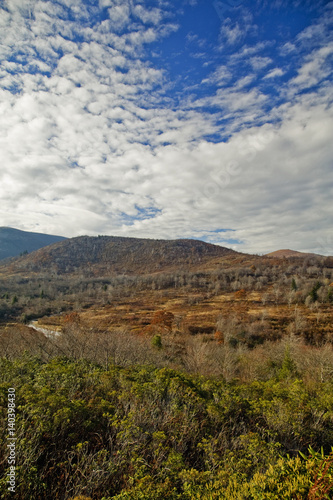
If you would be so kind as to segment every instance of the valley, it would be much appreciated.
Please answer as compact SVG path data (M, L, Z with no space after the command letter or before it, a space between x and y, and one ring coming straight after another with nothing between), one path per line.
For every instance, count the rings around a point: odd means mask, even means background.
M201 373L220 374L220 362L215 366L209 359L211 349L230 348L250 353L256 348L285 341L292 336L297 342L318 348L333 343L332 311L333 307L333 258L299 253L288 256L277 252L278 256L261 256L241 254L225 248L193 240L179 240L171 241L108 237L99 236L67 239L0 265L0 332L19 326L20 336L15 341L16 351L21 342L24 350L24 327L33 321L36 327L61 332L58 341L67 337L69 327L82 337L94 335L114 335L117 331L145 342L149 346L154 338L159 337L163 350L165 364L181 369L185 366L183 358L178 356L179 348L185 353L188 341L202 350ZM3 332L0 342L11 342Z

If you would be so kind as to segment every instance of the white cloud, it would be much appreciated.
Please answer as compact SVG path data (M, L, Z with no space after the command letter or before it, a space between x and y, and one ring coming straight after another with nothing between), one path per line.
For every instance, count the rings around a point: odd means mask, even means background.
M248 60L251 56L253 57L260 54L261 53L266 49L271 47L273 43L274 42L268 41L261 41L251 46L245 45L238 51L232 54L231 54L230 58L232 62L244 60Z
M287 42L280 48L280 52L282 56L288 56L292 53L298 52L297 51L297 49L294 43L288 42Z
M221 34L223 38L225 38L228 44L232 45L237 43L243 38L244 34L238 23L237 22L234 26L230 26L226 25L222 26L221 30Z
M236 135L228 143L214 145L202 141L192 152L169 147L155 161L162 161L158 171L165 172L169 165L181 164L182 168L176 177L163 175L159 182L155 179L163 189L156 188L155 205L166 207L155 219L143 222L136 220L130 233L137 236L141 233L162 236L167 229L175 237L191 235L194 231L215 230L220 227L231 227L236 231L224 236L242 239L245 243L240 247L248 251L278 249L283 241L287 246L291 241L298 249L309 250L309 240L314 249L320 237L327 233L327 217L331 218L330 211L330 197L333 191L328 192L327 183L331 177L330 160L333 150L328 138L333 122L333 115L326 116L325 109L320 106L308 109L306 103L300 103L285 112L285 119L280 128L272 129L267 126L250 130ZM173 228L172 223L177 220L180 212L184 220ZM203 180L200 173L203 164L206 174ZM313 164L318 166L314 182ZM323 131L322 122L324 117L326 123Z
M143 47L178 28L176 24L170 24L160 2L150 11L143 5L111 0L99 0L100 8L109 9L109 18L100 23L78 24L73 18L88 20L95 12L82 8L80 0L61 0L62 9L51 2L31 2L27 7L10 0L9 13L1 11L0 20L4 35L0 55L7 62L1 65L0 104L0 180L3 188L0 193L0 218L2 224L68 236L84 233L173 238L180 237L212 237L212 232L227 227L233 231L219 233L221 239L230 238L243 241L236 247L246 251L270 251L284 246L302 250L314 250L320 238L328 238L331 218L331 172L333 115L328 103L332 101L332 91L327 81L332 45L317 47L301 60L296 77L281 89L291 100L267 109L271 96L255 85L257 74L247 72L249 63L256 73L274 62L264 54L268 43L245 46L225 63L219 63L201 84L211 90L199 97L180 98L180 105L167 94L168 71L152 66L143 56ZM236 44L244 34L240 26L225 24L223 35L230 45ZM284 75L284 68L274 67L263 78L271 79ZM321 86L316 92L302 95L298 92L312 85ZM247 19L246 30L255 29ZM67 7L71 8L71 16L66 19ZM208 140L213 135L215 143Z
M286 73L280 68L275 68L271 70L262 78L267 79L271 79L283 76Z
M293 79L291 83L298 87L304 88L308 88L318 84L320 82L332 74L332 66L327 60L333 53L333 42L328 45L312 52L309 56L306 57L306 61L298 71L298 76Z
M251 84L255 79L256 78L255 75L248 75L244 77L239 79L236 83L234 88L241 89Z
M110 20L112 24L112 28L117 31L122 31L125 26L129 23L130 19L130 8L129 4L123 4L121 5L114 5L110 8L108 9L109 17Z
M162 19L163 18L163 14L161 10L162 9L154 8L146 9L141 5L136 5L133 10L134 15L138 17L143 23L148 24L152 23L150 24L158 25Z
M257 56L258 57L254 57L250 58L250 61L249 61L254 70L259 70L265 68L265 67L273 62L271 58L267 57L263 57Z
M266 126L251 129L237 134L227 143L213 144L202 140L193 145L180 140L178 145L158 146L153 153L148 146L123 144L124 152L121 156L109 154L106 164L97 156L79 157L82 168L67 168L62 157L50 156L41 161L38 156L24 159L19 173L16 165L17 176L12 187L6 182L14 177L8 170L5 185L17 201L17 212L30 213L30 221L43 221L52 232L72 235L74 221L80 234L84 230L93 234L105 232L138 236L161 237L178 237L193 236L194 232L203 237L221 227L232 227L235 231L222 235L244 241L240 248L249 251L278 249L283 241L289 244L291 236L295 248L312 250L308 246L310 230L314 247L319 239L327 234L321 227L321 221L330 216L330 196L327 187L331 174L330 158L333 152L329 135L333 125L333 114L328 115L323 105L310 106L305 99L283 111L283 123L278 129ZM135 206L143 208L151 207L160 210L155 217L144 220L134 220L138 213ZM46 215L39 217L31 197L32 193L41 200L41 211ZM126 213L132 219L132 225L122 224L122 213ZM25 191L32 176L36 179L31 192ZM37 128L30 133L40 136L41 128ZM317 169L314 182L313 164ZM89 138L93 143L98 136ZM202 178L203 167L206 174ZM54 225L55 217L58 225Z
M215 84L218 86L222 86L227 84L230 80L232 76L232 74L229 68L225 65L222 65L217 67L211 75L203 80L202 83Z

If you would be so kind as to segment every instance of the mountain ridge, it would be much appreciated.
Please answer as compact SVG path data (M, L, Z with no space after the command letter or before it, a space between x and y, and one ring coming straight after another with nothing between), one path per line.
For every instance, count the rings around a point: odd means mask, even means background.
M0 229L0 257L5 246L3 242L7 234L7 248L14 247L17 257L13 260L2 261L2 270L4 263L11 272L50 272L60 274L78 274L82 276L129 275L136 275L182 271L215 269L221 266L236 263L240 265L252 263L258 256L241 253L226 247L193 239L177 239L171 240L117 236L79 236L72 238L67 238L39 233L32 233L4 227ZM319 255L288 250L280 250L261 256L266 258L279 260L292 257L305 258L319 258Z
M26 231L21 230L5 226L1 226L0 229L0 260L16 257L23 253L32 252L56 242L67 239L65 237L41 233Z
M216 259L234 257L243 255L231 249L197 240L187 239L168 240L114 236L81 236L70 238L39 249L30 254L22 256L10 264L13 270L28 270L36 272L47 269L60 274L76 273L81 271L85 274L89 273L95 276L106 274L147 274L157 272L170 272L184 268L188 270L193 267L204 266Z

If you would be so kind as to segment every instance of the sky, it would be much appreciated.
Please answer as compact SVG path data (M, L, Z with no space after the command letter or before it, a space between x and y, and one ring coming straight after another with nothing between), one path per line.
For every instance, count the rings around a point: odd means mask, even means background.
M284 248L333 255L333 106L332 68L333 56L333 1L315 0L178 0L0 0L0 225L24 230L72 237L82 235L110 235L164 239L195 238L245 252L261 254Z

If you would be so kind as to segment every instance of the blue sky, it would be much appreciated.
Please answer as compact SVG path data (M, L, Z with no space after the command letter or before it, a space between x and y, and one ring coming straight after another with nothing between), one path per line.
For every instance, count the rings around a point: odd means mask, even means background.
M167 0L0 0L0 225L67 236L103 234L155 238L195 238L231 247L244 252L263 253L282 248L333 254L332 194L333 150L332 68L333 54L333 2L298 0L184 0L172 3Z

